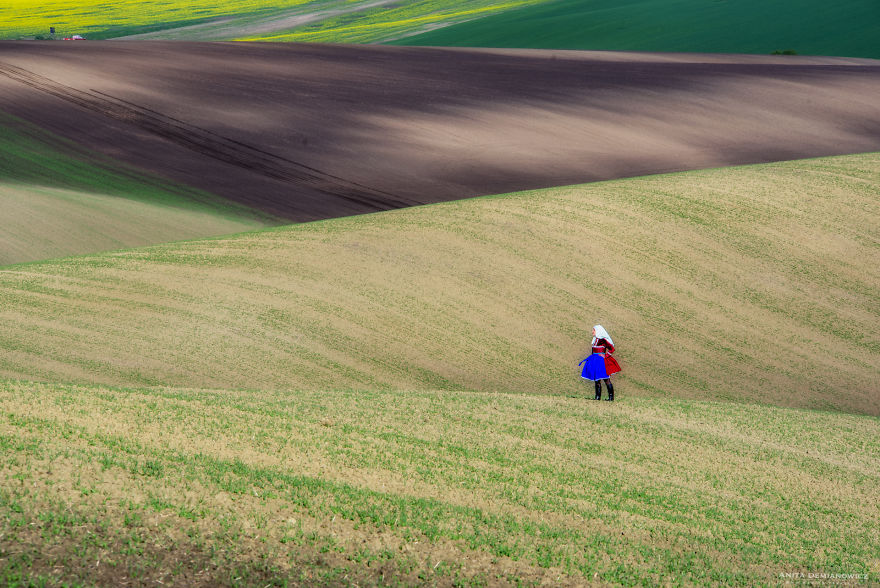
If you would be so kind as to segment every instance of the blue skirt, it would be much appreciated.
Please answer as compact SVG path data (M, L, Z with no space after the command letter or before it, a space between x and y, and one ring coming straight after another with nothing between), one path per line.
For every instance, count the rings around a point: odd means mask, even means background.
M608 379L609 377L606 370L605 359L602 355L596 354L592 354L584 360L583 365L582 378L594 381Z

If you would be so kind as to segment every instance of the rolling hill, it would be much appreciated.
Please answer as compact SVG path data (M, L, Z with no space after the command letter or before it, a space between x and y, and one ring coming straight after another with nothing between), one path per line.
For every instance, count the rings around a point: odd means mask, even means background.
M880 291L880 62L865 59L309 45L126 42L0 42L0 531L0 585L303 586L772 585L806 581L871 584L880 576ZM827 6L738 3L650 2L322 1L113 3L15 0L0 9L0 36L18 35L48 17L105 37L119 35L377 41L428 29L458 39L520 36L538 44L606 40L764 52L767 38L799 51L871 56L877 20L874 5ZM578 369L594 323L606 325L618 346L617 402L595 402ZM816 18L835 33L815 38Z
M6 584L249 586L453 585L458 586L708 585L745 586L780 584L811 576L836 583L871 584L880 573L877 556L880 453L877 417L673 398L630 398L614 404L567 397L422 390L221 391L0 382L0 444L4 457L0 488L0 581Z
M113 249L126 248L177 240L250 230L277 223L268 215L199 191L143 174L16 118L0 114L0 207L4 211L0 233L0 265Z
M438 389L574 395L588 394L575 366L584 355L591 324L604 323L618 344L622 372L618 395L735 400L880 415L878 324L878 154L862 155L657 176L469 200L297 225L240 235L0 268L1 378L107 385L280 389L299 388Z
M880 150L880 63L873 60L495 50L442 50L419 48L248 43L224 44L131 41L90 43L0 42L0 114L15 127L47 145L76 144L74 160L139 174L179 193L229 209L231 203L295 223L483 195L680 170ZM119 239L119 230L98 236L94 225L130 227L143 223L129 201L91 199L96 206L120 205L103 220L82 227L94 237L71 238L69 250L58 249L65 239L54 239L69 208L49 206L40 222L14 223L28 229L18 240L54 243L45 255L81 254L90 242L96 250L137 244ZM50 166L40 178L31 168L28 182L36 186L60 186ZM10 160L21 160L15 140L2 144ZM71 202L71 194L53 193L51 202ZM205 233L176 234L168 229L169 238L191 238ZM101 192L101 186L79 186L72 189Z
M657 584L753 586L813 578L869 584L878 576L880 359L878 292L880 153L645 177L458 201L270 229L219 238L0 267L0 450L0 581L11 586L40 584L242 586L291 585L635 585ZM576 367L595 321L610 328L624 371L616 377L617 401L594 402Z
M521 47L559 49L770 54L775 51L793 50L798 54L880 58L880 5L870 0L849 0L834 4L818 0L792 2L788 0L751 0L706 2L699 0L556 0L527 6L393 40L390 44L477 47Z
M742 53L768 54L774 51L793 50L800 54L880 58L880 9L872 0L848 0L834 4L817 0L794 3L789 0L752 0L704 2L697 0L458 0L416 0L404 2L385 0L228 0L221 3L199 0L191 2L151 0L145 1L121 0L110 4L97 0L47 0L37 3L32 0L10 0L0 7L0 39L49 38L49 26L55 26L58 38L80 33L90 39L153 39L188 41L254 40L335 43L385 43L411 45L685 52Z

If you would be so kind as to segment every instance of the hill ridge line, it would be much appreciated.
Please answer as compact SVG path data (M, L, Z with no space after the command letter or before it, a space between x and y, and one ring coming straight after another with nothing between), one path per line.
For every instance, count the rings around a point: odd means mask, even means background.
M384 210L411 206L413 202L407 202L388 192L372 188L317 169L217 133L94 89L88 92L82 91L23 68L0 61L0 74L37 90L116 120L128 123L198 153L273 179L310 186L321 192L378 210Z
M1 315L0 377L103 384L290 390L304 387L458 389L575 395L586 393L577 369L592 324L604 324L620 344L619 396L675 395L880 414L877 393L878 358L876 294L869 286L877 280L876 252L862 236L874 226L880 210L862 180L879 181L880 152L800 162L672 174L475 199L332 220L332 225L297 224L261 231L46 262L0 272ZM824 178L802 173L803 168L840 172Z

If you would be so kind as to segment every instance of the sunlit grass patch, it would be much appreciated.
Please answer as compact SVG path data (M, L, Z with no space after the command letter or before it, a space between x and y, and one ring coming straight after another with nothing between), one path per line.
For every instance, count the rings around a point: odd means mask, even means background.
M36 2L32 0L7 0L0 9L0 35L4 38L15 38L40 34L48 35L50 26L54 26L60 35L79 34L89 36L103 37L115 30L122 34L141 32L153 28L171 28L222 16L265 12L310 4L309 0L230 0L220 3L210 0L176 1L154 0L141 1L127 0L108 2L101 0L74 1L70 0L51 0Z
M0 484L5 568L44 574L53 556L34 557L40 546L61 546L67 536L89 529L103 542L76 553L71 546L45 552L77 562L98 554L134 573L130 552L156 558L154 544L194 550L195 569L212 563L252 573L252 583L308 574L417 582L443 579L468 585L516 579L577 584L589 580L635 585L675 582L750 585L775 582L780 572L793 570L880 574L873 547L878 540L880 450L877 418L798 410L693 401L648 399L612 404L573 398L442 391L338 391L240 392L59 386L7 382L0 393L0 442L7 457ZM169 579L194 571L190 564L158 558L150 578ZM8 546L13 539L31 549L16 553Z
M741 0L737 2L706 2L695 0L638 0L623 2L616 0L556 0L492 14L485 17L411 35L394 42L409 45L638 51L785 54L787 49L799 55L826 55L880 58L879 11L876 3L871 0L848 0L834 6L822 0L808 0L799 4L800 11L793 14L791 3L784 0Z
M203 0L191 2L152 0L145 2L122 1L110 4L93 0L75 3L68 0L52 0L36 3L31 0L12 0L0 8L0 38L11 39L36 36L49 38L49 27L55 26L58 36L80 34L90 39L102 39L141 34L169 35L173 38L195 38L205 40L229 40L237 37L254 40L333 42L374 42L501 12L547 0L509 0L505 2L474 0L455 2L448 0L421 0L406 2L381 2L341 0L236 0L219 3ZM290 28L285 19L307 15L310 23ZM249 32L256 23L257 33ZM185 29L198 24L195 29Z
M263 231L0 269L0 377L117 385L282 389L294 388L447 389L578 395L592 394L577 372L594 323L605 324L616 341L623 372L616 376L620 398L670 394L685 398L722 399L878 414L878 319L880 253L872 236L878 221L878 154L859 155L665 175L488 197L283 227Z
M547 0L514 0L503 2L480 0L470 0L455 2L447 0L422 0L417 2L396 3L329 18L287 31L243 37L239 40L351 43L365 43L380 42L406 36L426 29L458 23L530 5L538 4Z

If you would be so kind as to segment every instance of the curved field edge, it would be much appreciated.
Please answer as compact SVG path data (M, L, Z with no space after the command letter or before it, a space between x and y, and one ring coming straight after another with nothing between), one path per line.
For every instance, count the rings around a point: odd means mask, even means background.
M2 229L0 233L0 265L153 244L162 242L252 230L278 223L268 215L208 193L143 173L96 153L16 117L0 112L0 206L3 210Z
M5 457L0 476L0 577L59 581L168 582L249 584L322 582L339 584L450 583L462 585L601 582L628 585L758 585L779 583L784 574L848 574L876 580L880 570L875 547L880 539L878 418L762 406L659 398L610 403L577 398L427 390L212 391L164 388L126 389L6 381L0 384L0 439Z
M258 34L242 34L235 40L244 41L349 43L380 43L408 36L438 27L445 27L525 7L543 3L548 0L511 0L505 1L489 0L460 0L452 3L447 0L420 0L413 2L394 2L387 6L378 6L354 13L347 13L322 19L316 22Z
M593 390L579 378L578 363L587 352L590 325L602 323L614 338L623 372L614 378L619 398L667 394L879 414L880 318L880 247L875 229L880 223L880 153L648 177L482 198L298 225L226 237L3 268L0 272L0 377L99 384L272 389L353 387L500 391L590 396Z
M766 54L789 51L797 54L880 58L880 7L870 0L848 0L838 5L831 5L821 0L811 0L798 4L804 12L793 13L791 3L784 0L745 0L734 3L719 2L709 3L692 0L639 0L628 2L609 0L556 0L518 8L408 36L389 42L404 45L641 51L661 52L738 53Z
M10 0L7 7L0 7L0 39L53 39L48 27L55 26L57 39L75 34L84 35L91 40L125 38L141 38L221 41L237 39L334 42L374 42L422 31L433 26L444 26L547 0L510 0L503 2L492 0L421 0L406 2L386 0L262 0L258 6L250 0L230 0L220 3L203 0L188 2L143 1L123 0L109 4L94 0L74 3L70 0L48 0L37 4L31 0Z
M170 29L191 24L202 23L223 17L268 14L312 4L324 4L328 2L310 2L306 0L261 0L260 7L256 11L253 0L228 0L221 3L211 0L198 0L183 2L168 2L160 0L135 1L123 0L109 4L96 0L77 2L70 0L51 0L37 3L32 0L8 0L0 11L0 26L3 38L18 38L36 35L49 36L49 26L54 26L59 37L80 34L92 38L105 38L152 30Z

